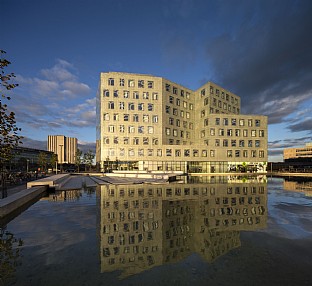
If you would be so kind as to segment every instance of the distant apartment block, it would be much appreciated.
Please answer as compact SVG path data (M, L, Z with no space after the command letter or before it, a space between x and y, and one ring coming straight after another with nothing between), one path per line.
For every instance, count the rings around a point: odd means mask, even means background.
M192 173L224 173L234 171L249 171L266 172L267 156L267 117L260 115L242 115L240 97L209 81L198 89L194 91L161 77L137 74L113 72L100 73L100 80L97 94L96 159L98 167L101 171L105 171L112 166L116 169L123 170L172 171L182 171Z
M58 157L58 163L63 164L74 164L75 162L75 157L77 149L77 138L66 137L62 135L48 135L47 149L50 151L54 152Z
M312 142L308 143L306 143L305 147L293 148L288 148L284 149L284 160L293 159L297 159L302 158L300 159L312 158Z

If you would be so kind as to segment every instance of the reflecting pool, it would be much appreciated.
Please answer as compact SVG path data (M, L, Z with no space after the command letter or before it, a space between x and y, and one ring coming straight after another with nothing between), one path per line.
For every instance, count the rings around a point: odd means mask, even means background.
M312 247L312 198L307 190L310 182L304 181L304 188L301 181L261 177L240 178L236 177L191 177L185 182L178 182L161 185L156 184L132 185L103 185L92 188L59 192L43 198L1 229L0 246L0 265L1 284L6 285L218 285L311 285Z

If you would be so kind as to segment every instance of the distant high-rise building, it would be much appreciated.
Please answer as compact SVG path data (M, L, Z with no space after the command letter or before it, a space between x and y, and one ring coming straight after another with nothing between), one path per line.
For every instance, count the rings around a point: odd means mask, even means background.
M75 157L77 149L77 138L66 137L62 135L48 135L47 149L50 151L54 152L58 157L58 162L61 164L66 163L70 164L74 164L75 162Z
M108 169L162 171L176 170L192 173L224 173L236 171L252 171L265 172L268 158L267 149L267 117L262 115L241 115L241 101L240 97L225 89L211 82L207 82L201 87L194 91L164 78L150 75L114 72L100 73L100 80L97 94L96 159L99 169L104 171Z

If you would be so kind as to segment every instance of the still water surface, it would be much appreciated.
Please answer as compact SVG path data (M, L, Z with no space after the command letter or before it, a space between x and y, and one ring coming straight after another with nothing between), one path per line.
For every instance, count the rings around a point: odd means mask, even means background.
M40 200L12 221L2 230L0 254L1 263L0 272L2 285L312 285L312 199L309 195L310 183L291 182L276 178L256 177L242 180L234 177L193 177L186 183L172 183L164 185L139 185L99 186L93 189L74 190L54 194Z

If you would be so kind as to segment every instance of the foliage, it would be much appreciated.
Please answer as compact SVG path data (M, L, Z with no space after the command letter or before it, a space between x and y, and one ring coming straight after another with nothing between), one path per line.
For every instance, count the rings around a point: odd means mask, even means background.
M14 273L16 268L19 264L18 262L20 255L21 257L20 250L20 249L23 245L23 241L20 239L15 238L13 234L1 228L0 229L0 282L5 283L7 279L8 279L13 276Z
M7 104L2 102L12 99L4 93L13 89L19 85L11 82L12 78L15 77L14 73L5 74L5 68L9 66L12 63L2 57L6 52L0 49L0 86L1 90L0 105L0 156L1 162L10 161L12 157L12 153L13 148L23 143L21 141L22 137L18 135L18 132L22 130L16 126L15 113L8 110Z
M38 159L38 163L42 168L42 170L45 170L47 163L47 157L46 153L42 152L39 152Z
M54 167L55 166L57 161L58 161L58 156L56 154L52 154L52 156L51 156L49 164L52 166L53 169Z
M83 161L88 167L89 165L89 170L91 170L92 162L93 164L93 159L95 158L95 154L91 151L93 150L89 150L88 152L83 155Z
M248 164L245 162L242 163L241 171L243 172L247 172L247 170Z
M82 162L82 151L79 149L77 149L75 156L75 164L77 167L79 173L79 168Z

